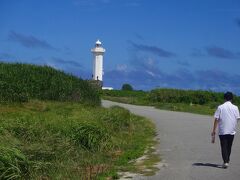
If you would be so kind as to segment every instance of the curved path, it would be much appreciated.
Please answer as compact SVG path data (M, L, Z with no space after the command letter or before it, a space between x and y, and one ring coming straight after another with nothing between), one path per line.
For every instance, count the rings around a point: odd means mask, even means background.
M212 128L213 118L209 116L190 114L192 113L184 113L159 110L152 107L130 105L103 100L101 104L105 107L109 107L113 105L118 105L130 110L132 113L147 117L154 121L156 125L160 142L159 146L157 148L161 156L162 161L168 165L162 167L158 173L154 176L148 177L136 177L133 179L160 180L236 180L240 179L240 138L238 134L235 137L232 152L230 166L227 170L217 167L222 164L219 142L218 138L216 138L216 143L211 145L210 140L211 142L210 133Z

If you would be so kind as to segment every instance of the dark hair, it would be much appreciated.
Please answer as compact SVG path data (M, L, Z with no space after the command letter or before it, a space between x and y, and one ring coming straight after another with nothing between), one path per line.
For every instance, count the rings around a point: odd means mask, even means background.
M233 100L233 93L231 92L226 92L224 95L224 99L227 101Z

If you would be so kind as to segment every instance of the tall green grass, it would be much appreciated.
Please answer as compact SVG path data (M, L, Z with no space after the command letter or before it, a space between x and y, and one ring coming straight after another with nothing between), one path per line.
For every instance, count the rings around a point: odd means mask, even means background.
M19 150L15 148L8 148L1 146L0 147L0 179L14 179L29 178L29 173L30 163L24 154Z
M100 100L99 95L97 90L92 87L88 82L71 75L65 73L61 71L59 71L47 66L39 66L27 64L23 64L17 63L13 64L0 62L0 102L26 102L30 99L48 100L67 101L72 101L95 105L100 105Z
M119 107L114 107L107 109L99 107L92 107L72 102L60 102L32 100L28 102L19 104L3 104L0 108L0 179L99 179L109 177L117 177L117 171L121 169L130 167L129 161L142 155L147 146L151 145L155 132L153 124L145 119L131 114L129 111Z

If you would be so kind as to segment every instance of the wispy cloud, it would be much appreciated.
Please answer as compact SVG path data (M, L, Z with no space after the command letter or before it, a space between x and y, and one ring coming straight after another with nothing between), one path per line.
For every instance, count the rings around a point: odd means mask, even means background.
M213 46L211 47L207 47L206 50L207 54L210 56L218 58L227 59L235 59L239 57L239 53L236 53L221 47Z
M67 60L60 58L56 57L52 57L52 62L53 62L61 66L72 66L78 68L82 67L83 66L79 63L75 61Z
M160 72L158 68L158 61L155 60L155 59L148 57L140 57L134 56L136 57L132 57L132 60L130 62L131 67L136 70L145 71L151 72L153 74L160 74Z
M118 64L116 68L117 71L121 71L126 72L127 70L127 65L125 64Z
M151 46L147 45L139 44L132 42L130 42L130 43L135 50L137 51L141 51L151 53L160 57L172 57L176 56L176 54L172 52L168 51L156 46Z
M10 31L8 35L8 40L11 41L16 42L20 44L25 47L30 48L38 48L43 49L56 50L56 48L55 48L46 41L45 40L41 40L36 37L30 35L30 36L25 35L18 33L14 31Z

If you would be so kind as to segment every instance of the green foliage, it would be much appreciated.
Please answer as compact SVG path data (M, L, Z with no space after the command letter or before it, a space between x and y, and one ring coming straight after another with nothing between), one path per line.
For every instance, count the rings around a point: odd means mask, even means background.
M30 172L30 163L25 156L21 151L15 148L8 148L0 146L0 179L5 180L15 179L26 178L29 176Z
M185 103L189 104L190 103L203 105L211 102L223 102L223 93L219 93L208 91L203 91L199 90L195 91L193 90L189 90L169 89L155 89L150 92L148 97L151 102L171 103Z
M100 100L98 92L95 90L93 88L88 82L71 75L66 74L63 72L59 71L47 66L39 66L26 64L22 64L18 63L14 64L2 63L0 61L0 89L1 87L0 96L0 102L26 102L30 99L49 100L68 101L72 101L95 105L100 105Z
M69 102L60 102L32 100L28 102L19 104L2 104L0 108L0 175L0 179L28 179L96 179L99 177L111 176L116 177L117 170L122 166L129 167L129 161L142 155L146 147L151 144L151 141L154 135L154 127L151 122L143 118L130 114L129 111L119 107L114 107L107 109L96 106L90 107L79 103Z
M102 90L101 94L104 96L120 97L146 97L147 93L147 92L139 90L140 91L131 91L115 90Z
M105 115L101 117L101 121L102 120L109 126L111 126L111 130L112 128L114 132L119 132L121 130L127 130L130 126L131 123L130 118L130 112L127 110L121 107L117 106L114 106L110 108Z
M223 103L224 99L223 97L224 93L208 91L196 90L191 90L169 89L155 89L149 92L139 91L124 91L118 90L108 91L104 90L102 93L102 98L110 100L125 103L135 104L142 105L149 105L157 107L163 109L177 111L182 111L195 113L206 114L212 114L216 110L217 106ZM233 103L240 106L240 97L235 95L234 96Z
M133 89L133 87L129 84L123 84L122 86L122 90L127 91L132 91Z
M103 127L96 124L85 123L83 124L79 124L78 127L74 127L73 131L73 135L72 138L76 144L77 144L90 151L98 151L105 147L107 144L110 138L110 136L106 128Z
M138 104L142 105L146 104L147 98L147 96L148 92L142 91L141 90L137 91L131 91L113 90L102 90L101 93L102 98L114 101L125 103L134 104Z

